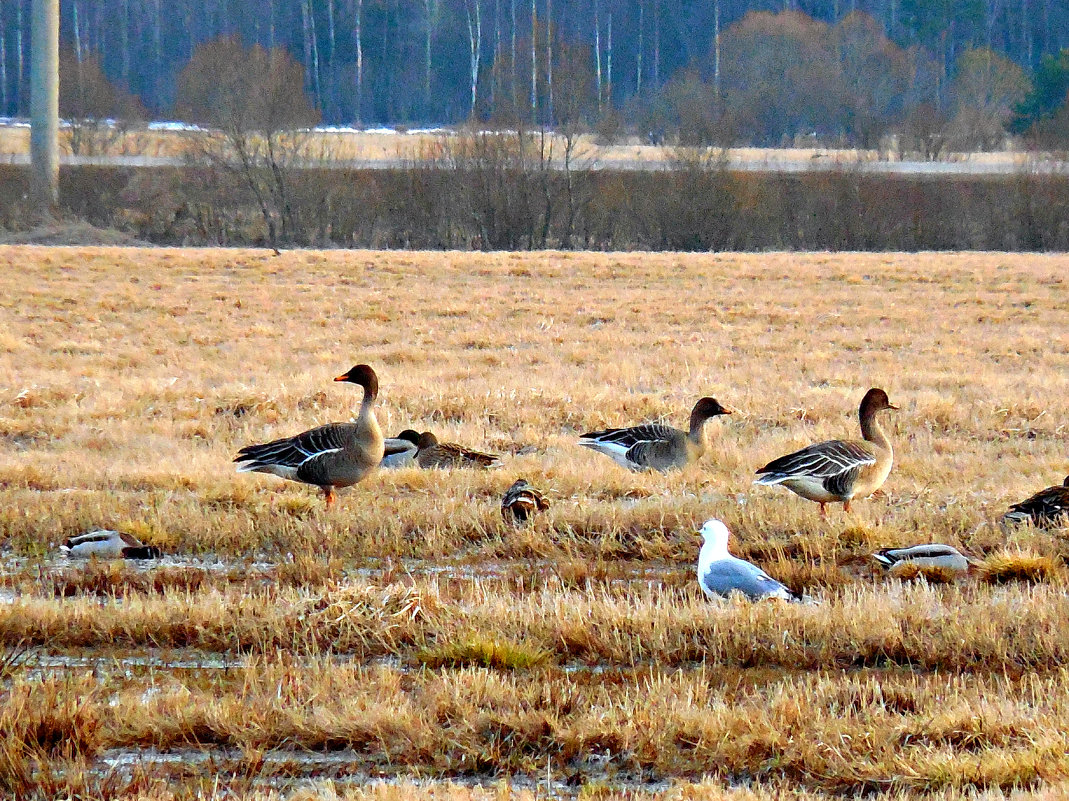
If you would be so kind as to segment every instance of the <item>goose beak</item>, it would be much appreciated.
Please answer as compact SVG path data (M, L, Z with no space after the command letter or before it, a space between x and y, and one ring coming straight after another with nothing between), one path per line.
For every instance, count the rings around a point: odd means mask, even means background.
M729 415L735 413L736 410L732 407L724 405L721 405L721 413Z
M897 406L889 403L887 408L891 410L899 410L900 407Z
M349 378L348 374L344 374L332 379L336 382L345 381Z

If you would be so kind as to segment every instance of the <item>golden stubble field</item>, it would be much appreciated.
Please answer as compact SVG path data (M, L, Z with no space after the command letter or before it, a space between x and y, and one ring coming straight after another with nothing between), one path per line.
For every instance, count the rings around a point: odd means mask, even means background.
M1053 794L1069 775L1069 610L1066 530L1001 529L1004 508L1069 473L1069 256L1024 254L504 254L0 247L0 641L0 794L190 797L226 786L241 797L286 796L299 778L321 782L296 792L380 797L579 794L689 797L938 791L944 798L1016 788ZM388 436L408 426L506 456L498 471L378 473L325 509L316 490L266 476L234 473L230 460L238 447L351 416L360 391L330 379L363 360L377 368L382 385L378 417ZM882 386L901 410L888 419L897 462L882 495L820 519L815 506L781 489L751 485L756 467L812 440L857 435L856 407L868 386ZM584 430L661 418L683 428L695 399L708 393L740 411L709 423L711 450L697 467L670 475L629 473L574 443ZM815 606L705 602L693 578L698 524L718 515L735 531L734 551L822 601ZM951 585L885 578L866 556L877 547L929 541L952 543L984 562L1031 565L1005 584L980 575ZM65 536L96 526L124 527L171 554L161 566L69 565L52 555ZM520 475L548 493L554 506L531 526L515 530L499 517L499 495ZM359 790L373 776L402 782Z

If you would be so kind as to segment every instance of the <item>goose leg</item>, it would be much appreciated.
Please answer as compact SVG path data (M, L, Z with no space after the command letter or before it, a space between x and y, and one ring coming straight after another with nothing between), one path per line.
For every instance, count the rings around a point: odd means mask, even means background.
M332 487L328 485L322 487L326 503L328 509L332 506L335 500L335 495Z
M851 513L850 500L846 500L844 503L844 511L847 513Z
M824 502L819 502L820 510L820 515L822 519L826 519L827 517L826 507Z

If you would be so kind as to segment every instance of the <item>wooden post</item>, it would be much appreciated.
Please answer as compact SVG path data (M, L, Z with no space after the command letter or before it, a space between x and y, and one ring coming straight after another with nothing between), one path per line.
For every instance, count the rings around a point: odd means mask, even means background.
M41 212L48 213L58 205L59 160L58 155L58 108L59 86L58 63L59 21L59 0L33 0L31 27L31 165L32 173L31 184L34 201Z

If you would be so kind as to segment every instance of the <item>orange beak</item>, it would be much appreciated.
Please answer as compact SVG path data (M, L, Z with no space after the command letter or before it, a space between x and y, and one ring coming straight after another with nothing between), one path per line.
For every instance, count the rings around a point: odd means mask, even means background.
M721 405L721 410L723 414L733 414L736 410L732 407Z
M348 374L344 374L332 379L336 382L349 380L347 379L349 378Z

